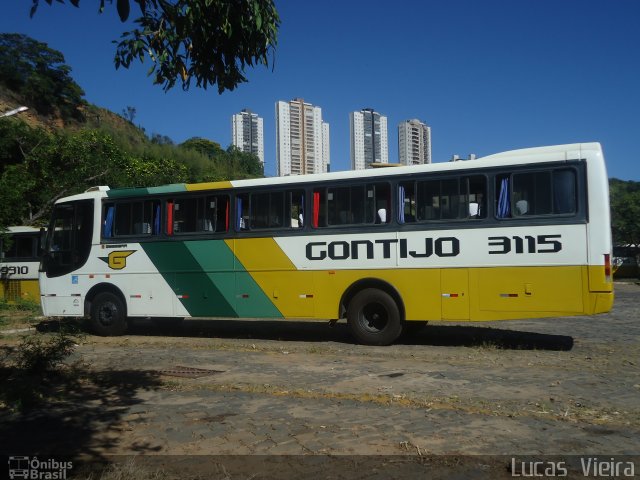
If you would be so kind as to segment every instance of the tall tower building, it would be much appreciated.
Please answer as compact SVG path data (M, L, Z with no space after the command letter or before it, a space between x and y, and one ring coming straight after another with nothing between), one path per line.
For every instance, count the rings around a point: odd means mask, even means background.
M330 171L329 136L329 124L322 121L322 109L305 102L301 99L295 99L288 102L280 101L276 102L276 110L277 162L276 171L279 176L321 173Z
M350 119L351 169L358 170L369 168L372 163L388 163L388 148L387 117L382 115L369 107L358 112L350 112Z
M257 155L264 169L264 147L263 124L263 119L256 114L244 108L240 113L232 115L232 143L241 151Z
M399 163L406 165L415 165L419 164L432 163L431 152L431 131L430 127L416 119L412 119L401 123L398 128Z

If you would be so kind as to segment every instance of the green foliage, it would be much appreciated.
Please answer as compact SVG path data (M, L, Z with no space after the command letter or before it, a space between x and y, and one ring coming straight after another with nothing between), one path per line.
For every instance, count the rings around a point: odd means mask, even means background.
M180 148L186 151L196 152L202 157L195 157L193 162L187 161L189 172L190 181L197 182L217 181L235 179L263 177L263 168L257 156L242 152L232 145L225 152L218 143L205 139L194 137L181 144Z
M54 202L61 197L79 193L94 185L107 185L115 187L151 186L172 183L214 181L262 176L262 166L255 155L243 153L231 146L226 152L217 143L202 139L191 139L178 147L168 143L154 143L140 135L122 135L115 137L104 129L60 130L53 133L30 127L18 120L0 121L0 187L0 227L11 225L31 225L45 222ZM114 135L118 135L117 129L112 129Z
M196 151L211 158L214 158L223 154L224 150L222 148L219 143L210 140L197 137L193 137L180 144L180 148Z
M109 186L152 186L171 183L179 183L187 181L187 167L183 164L177 162L171 158L163 157L151 157L146 155L139 157L126 155L120 178L114 178Z
M39 333L24 337L16 348L2 348L5 352L4 358L0 358L0 404L16 411L24 411L50 401L52 396L62 390L54 388L54 384L64 385L65 390L73 386L76 382L76 371L77 365L65 363L74 352L83 335L78 333L76 327L72 332L66 325L62 325L58 333L51 335Z
M73 80L70 75L71 68L64 64L65 60L63 54L25 35L19 34L0 34L0 83L19 94L29 106L36 109L40 114L49 115L60 112L61 116L70 118L81 119L83 114L79 108L83 103L84 92Z
M0 299L0 311L9 311L26 312L34 315L39 314L40 310L40 305L33 300L23 299L18 299L18 300L9 302L4 299Z
M81 128L51 131L29 126L17 117L0 119L0 233L7 225L45 225L53 203L59 198L79 193L94 185L107 185L115 187L151 186L171 183L213 181L262 176L261 165L255 156L243 153L231 148L225 151L219 144L205 139L193 138L176 147L169 137L156 134L150 139L132 123L136 112L135 107L129 106L124 110L125 118L88 104L83 109L86 115ZM20 35L0 35L0 46L12 46L14 55L19 56L21 51L26 51L25 58L12 66L4 52L0 50L0 80L18 89L29 82L20 80L46 74L54 91L64 92L71 82L66 75L70 68L58 65L64 60L61 53L50 50L46 45ZM64 95L56 107L63 114L64 108L60 105L71 105L70 97ZM50 74L57 68L61 74Z
M148 58L154 63L148 72L156 84L162 84L165 91L171 89L180 78L183 90L188 90L193 78L199 88L217 85L219 93L233 89L247 80L244 74L246 68L261 64L269 66L269 55L275 48L280 20L272 0L134 0L138 5L141 15L133 22L138 26L134 30L123 33L116 49L115 66L128 68L132 62ZM117 0L117 10L122 22L126 21L130 14L130 0ZM31 16L36 12L40 0L32 0ZM105 1L101 0L100 13L104 10ZM80 0L70 0L76 7ZM44 0L51 5L53 0Z
M615 245L635 245L640 248L640 182L630 181L624 181L616 179L610 179L610 197L612 220L612 230L613 240Z
M18 347L17 351L16 366L24 372L42 374L54 370L60 366L66 358L70 356L75 350L77 339L63 331L51 336L47 336L39 334L24 337Z

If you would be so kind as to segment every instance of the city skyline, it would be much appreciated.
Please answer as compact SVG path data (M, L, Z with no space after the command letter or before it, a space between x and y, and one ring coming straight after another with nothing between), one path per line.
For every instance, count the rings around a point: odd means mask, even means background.
M431 163L431 138L430 127L424 122L414 119L404 121L397 124L398 136L402 137L401 128L405 125L415 122L426 127L428 134L427 152L424 157L428 161L415 161L411 162L403 161L403 152L400 141L398 145L397 162L390 162L388 143L388 118L371 108L364 108L359 111L349 113L350 124L351 154L351 161L350 170L368 169L371 163L393 163L410 164ZM263 117L259 115L249 108L245 108L232 116L232 129L231 144L243 151L256 154L264 167ZM278 133L279 103L288 104L290 111L292 103L302 102L313 109L318 108L319 116L323 116L321 106L315 106L300 99L295 99L289 102L281 101L276 102L275 125ZM329 132L329 125L321 121L324 130L321 142L324 156L328 152L329 160L331 154ZM282 169L277 150L276 152L276 177ZM330 161L324 158L322 171L330 171ZM284 170L286 175L302 173L291 173L291 159L283 160L290 163ZM276 148L281 145L277 139ZM307 173L320 173L315 170Z
M246 105L264 119L265 174L275 176L276 137L273 110L275 101L299 97L322 107L324 121L331 125L331 171L350 170L349 113L370 106L387 116L390 126L414 117L427 122L433 133L432 162L448 161L454 154L466 159L471 152L480 157L517 148L596 141L602 143L610 177L640 180L640 163L631 160L640 126L640 91L637 87L640 66L630 46L640 44L640 31L633 22L640 13L639 1L574 0L526 0L519 2L456 0L452 2L422 2L407 0L402 6L353 0L334 8L324 2L276 0L281 22L272 68L256 67L245 70L248 82L219 96L215 88L184 91L178 87L166 93L147 76L151 61L116 70L113 64L114 44L122 32L136 27L132 22L120 23L115 3L107 2L102 15L91 2L80 2L80 6L43 2L32 20L29 16L31 2L8 2L0 19L0 30L25 34L63 53L73 79L84 89L86 101L118 113L128 106L136 107L136 121L150 134L166 135L179 144L192 137L207 138L222 144L229 141L229 118ZM373 46L362 43L362 30L355 25L383 25L385 33ZM389 162L397 162L397 134L389 132ZM138 6L132 5L132 19Z

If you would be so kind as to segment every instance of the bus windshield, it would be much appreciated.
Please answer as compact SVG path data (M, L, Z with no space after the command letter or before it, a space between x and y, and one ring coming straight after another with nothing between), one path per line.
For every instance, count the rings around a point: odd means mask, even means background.
M53 211L43 257L43 269L49 277L60 276L71 272L85 264L90 253L93 225L94 200L84 200L83 201L63 203L56 205Z

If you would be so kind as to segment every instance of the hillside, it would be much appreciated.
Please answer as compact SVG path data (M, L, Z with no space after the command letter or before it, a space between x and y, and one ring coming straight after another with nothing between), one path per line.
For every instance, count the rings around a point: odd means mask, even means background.
M241 152L233 147L225 150L215 141L194 137L176 146L169 137L154 134L150 139L142 127L136 126L125 117L90 103L81 87L69 75L71 68L64 64L63 55L34 40L20 34L0 34L0 114L25 105L29 110L0 120L0 199L0 232L6 225L37 225L45 223L53 204L57 199L84 191L94 185L108 185L112 187L142 187L171 183L216 181L263 176L262 167L256 155Z
M51 133L61 129L77 130L82 129L100 129L129 139L134 143L144 144L149 141L143 131L121 116L109 110L87 103L79 108L84 121L79 121L73 118L63 118L59 110L50 115L39 114L34 108L30 107L29 102L0 83L0 112L5 112L23 105L29 107L29 110L20 113L17 118L33 128L40 128Z

